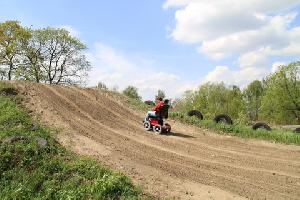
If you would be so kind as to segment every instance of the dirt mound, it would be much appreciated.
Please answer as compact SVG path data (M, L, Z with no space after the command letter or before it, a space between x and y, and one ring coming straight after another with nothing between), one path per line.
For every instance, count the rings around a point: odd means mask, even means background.
M26 105L35 115L39 114L42 119L49 124L61 127L64 133L58 136L62 144L68 147L79 154L90 155L98 159L106 165L118 170L128 175L145 190L161 198L173 196L183 199L241 199L245 198L256 199L300 199L300 146L274 144L268 142L253 140L246 140L234 137L217 135L208 131L184 125L176 121L168 121L172 126L173 130L171 135L159 135L144 131L142 125L142 114L128 108L121 96L113 93L91 89L84 89L76 87L51 86L47 85L27 83L17 83L20 89L27 94Z

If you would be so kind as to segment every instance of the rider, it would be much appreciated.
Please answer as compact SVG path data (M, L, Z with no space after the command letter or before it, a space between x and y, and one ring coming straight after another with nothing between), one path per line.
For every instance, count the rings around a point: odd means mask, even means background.
M151 110L153 111L148 111L145 118L145 121L148 121L149 119L149 117L156 117L156 112L158 112L164 104L163 99L161 97L157 97L156 102L157 100L157 102L156 106Z

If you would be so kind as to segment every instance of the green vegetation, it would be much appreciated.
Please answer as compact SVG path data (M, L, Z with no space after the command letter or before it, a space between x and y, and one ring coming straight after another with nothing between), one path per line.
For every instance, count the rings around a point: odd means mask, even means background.
M22 27L18 21L6 21L0 24L0 80L27 80L37 82L42 82L52 84L81 84L86 82L87 73L90 69L90 64L83 53L86 47L80 40L72 36L67 30L60 28L51 28L33 29L25 27Z
M125 88L122 93L126 96L130 98L131 99L133 99L141 101L141 96L139 96L138 91L139 90L135 87L133 86L129 86Z
M247 86L247 87L244 91L244 98L246 109L248 113L248 118L252 120L257 120L260 118L258 117L261 105L261 100L263 96L263 92L264 90L263 85L261 81L255 80Z
M113 172L100 166L97 162L87 158L79 157L69 152L55 141L52 136L51 130L39 125L33 131L32 124L36 124L18 104L21 98L16 94L16 90L5 83L0 82L0 174L0 199L138 199L140 194L139 190L134 187L130 179L119 173ZM13 142L4 142L5 137L16 136L26 136L28 140L21 140ZM46 147L41 147L33 138L37 136L46 139L48 143Z
M160 97L160 98L164 99L166 96L164 91L162 90L158 90L157 93L156 97L155 95L155 100Z
M244 125L243 123L235 123L232 125L230 125L222 123L216 123L211 120L201 120L195 117L190 117L182 113L178 112L171 112L169 116L171 118L179 120L182 122L198 126L204 128L208 128L216 131L217 133L222 134L227 134L244 138L257 138L261 139L270 140L276 142L288 144L295 144L300 145L300 135L296 134L291 131L282 129L273 129L272 131L268 131L263 129L253 130L252 127Z
M145 103L140 100L136 99L133 99L129 98L127 102L132 108L138 110L145 111L145 112L152 109L153 106L145 104Z
M227 86L222 83L207 83L202 85L195 91L186 91L182 99L178 100L174 110L185 113L193 109L201 111L205 118L212 118L218 114L226 114L236 120L248 122L260 120L278 124L300 124L300 61L289 64L285 66L281 66L277 72L271 74L262 81L256 80L249 84L243 91L238 86Z
M102 90L108 90L108 87L104 84L106 83L100 82L99 81L96 87L97 89Z
M276 123L296 123L300 124L300 61L294 62L288 65L283 67L278 71L274 73L267 77L265 85L265 93L262 99L262 103L261 110L262 116L269 121Z

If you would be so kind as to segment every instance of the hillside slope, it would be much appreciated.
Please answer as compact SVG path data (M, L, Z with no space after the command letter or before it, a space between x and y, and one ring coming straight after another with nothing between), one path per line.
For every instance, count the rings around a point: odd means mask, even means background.
M157 135L151 132L144 131L142 127L142 114L130 109L120 97L113 93L75 87L53 86L20 82L18 86L26 95L25 106L36 115L40 115L43 121L51 125L62 128L64 134L58 134L59 141L77 153L93 156L112 168L119 170L128 175L145 190L159 197L174 196L184 199L242 199L246 197L254 199L298 199L300 195L300 146L275 144L263 141L249 140L233 137L217 135L206 130L202 130L173 121L169 122L173 127L172 135Z

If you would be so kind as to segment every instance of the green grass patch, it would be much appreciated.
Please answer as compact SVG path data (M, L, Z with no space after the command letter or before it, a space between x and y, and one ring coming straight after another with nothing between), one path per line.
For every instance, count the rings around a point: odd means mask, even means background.
M80 157L68 151L55 141L49 128L38 125L36 129L32 130L32 124L36 124L21 106L17 103L20 99L17 94L2 92L7 88L13 88L6 83L0 82L0 174L0 199L139 199L141 196L141 190L135 187L129 178L119 173L107 169L103 167L97 162L89 158ZM15 135L26 136L29 140L21 140L9 143L2 139ZM36 136L42 137L47 140L48 144L45 148L40 147L36 141L29 139Z
M300 135L296 134L289 130L281 129L273 129L269 131L262 129L253 130L252 127L241 124L235 123L232 125L221 123L216 123L211 120L200 120L195 117L190 117L180 112L170 112L169 117L180 121L189 124L204 128L208 128L216 131L217 133L222 134L237 136L244 138L257 138L287 144L295 144L300 145Z
M155 106L151 106L146 104L142 101L137 99L128 98L127 103L134 109L140 110L143 111L147 111L153 109L151 108Z

